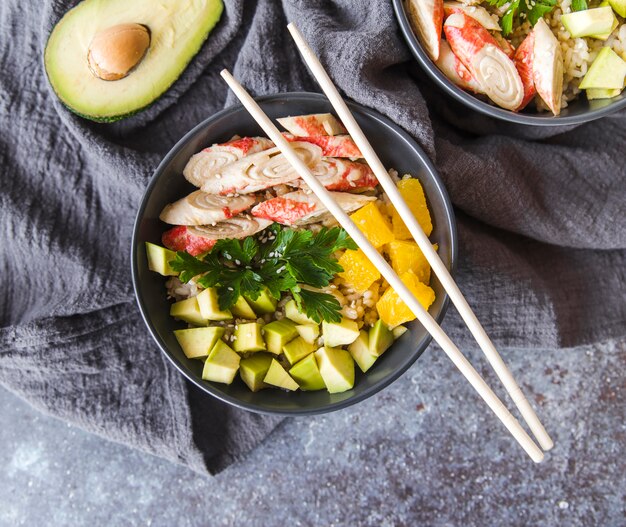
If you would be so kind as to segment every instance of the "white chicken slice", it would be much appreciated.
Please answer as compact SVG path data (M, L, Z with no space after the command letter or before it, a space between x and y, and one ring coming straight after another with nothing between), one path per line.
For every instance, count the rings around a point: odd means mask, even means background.
M255 197L251 195L241 195L233 197L214 195L198 190L173 203L166 205L159 217L163 222L175 225L210 225L230 218L250 208L255 202Z
M262 218L286 225L295 226L300 226L322 221L329 218L331 214L321 201L310 190L306 189L289 193L263 202L255 206L251 212L255 217ZM364 206L367 202L374 201L376 197L342 192L329 192L333 198L345 212L352 212Z

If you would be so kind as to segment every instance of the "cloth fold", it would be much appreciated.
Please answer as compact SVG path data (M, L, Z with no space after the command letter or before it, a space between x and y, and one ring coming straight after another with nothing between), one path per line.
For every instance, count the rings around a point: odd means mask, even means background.
M42 60L46 39L53 26L76 1L48 0L44 5L7 0L1 3L0 155L3 189L0 198L0 270L5 282L0 298L0 383L40 409L106 437L186 465L196 471L214 473L243 456L269 434L281 418L251 414L225 405L192 387L167 363L151 340L134 304L128 258L131 230L140 198L157 163L183 134L207 116L235 102L218 73L227 66L254 95L291 91L318 91L284 28L289 20L296 23L346 96L387 116L412 134L436 164L458 211L460 249L456 279L498 347L560 348L618 337L626 334L626 173L623 146L626 135L626 112L578 127L535 129L499 122L470 112L438 91L412 61L387 0L372 0L368 5L346 0L225 1L224 15L197 56L170 90L146 111L115 124L95 124L70 113L48 87ZM462 347L476 346L452 308L443 325Z

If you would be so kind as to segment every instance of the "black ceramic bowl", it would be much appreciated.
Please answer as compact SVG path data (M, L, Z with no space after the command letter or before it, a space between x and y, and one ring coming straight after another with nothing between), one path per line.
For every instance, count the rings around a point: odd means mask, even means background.
M182 177L182 171L189 158L204 147L230 139L234 135L263 135L261 130L242 106L234 106L216 114L195 127L175 145L158 167L147 188L138 213L133 234L131 254L132 278L139 307L150 332L161 350L177 369L204 391L230 404L257 412L298 415L321 413L342 408L363 400L382 389L400 376L420 356L431 340L419 323L412 323L409 330L376 363L365 376L358 372L354 388L344 393L330 394L325 391L287 393L280 390L266 389L253 394L238 377L230 386L201 380L202 361L186 359L172 331L186 326L169 316L169 302L166 298L165 278L148 270L144 242L160 243L161 235L168 227L157 218L164 205L182 197L195 189ZM445 190L431 163L417 144L396 125L369 109L349 103L352 112L386 166L419 177L428 199L434 226L431 239L438 244L441 257L448 268L452 268L456 255L456 230L452 207ZM272 118L290 115L331 112L331 106L323 96L311 93L288 93L256 99L264 111ZM432 285L437 299L430 309L431 315L441 322L447 307L447 297L438 281L434 279Z
M538 126L558 126L578 124L591 121L610 114L626 107L626 97L625 92L612 99L599 99L590 101L582 94L576 100L569 103L567 107L562 110L559 116L554 116L549 112L535 112L531 110L525 110L520 113L516 113L490 104L461 89L447 78L432 61L413 32L404 4L404 0L391 0L403 35L412 53L420 65L437 85L444 91L471 109L495 118L510 122Z

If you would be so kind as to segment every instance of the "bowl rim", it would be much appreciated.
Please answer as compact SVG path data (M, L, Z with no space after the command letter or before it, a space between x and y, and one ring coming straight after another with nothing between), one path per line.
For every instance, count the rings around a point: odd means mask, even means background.
M232 406L259 414L289 416L301 416L321 414L339 410L361 402L384 389L396 380L410 368L430 344L433 338L428 333L406 362L385 378L367 389L344 400L309 409L284 409L278 410L265 408L246 402L216 389L209 383L203 382L188 373L174 356L170 352L168 346L161 339L148 317L146 308L140 292L137 246L141 241L139 237L140 227L149 198L166 168L191 139L214 121L245 110L241 104L234 104L208 117L188 131L168 152L153 173L143 194L133 226L130 253L131 275L135 299L143 320L150 334L162 353L177 370L189 381L204 392ZM415 150L425 169L429 171L442 200L447 226L450 232L450 273L454 274L457 258L458 244L456 219L451 201L443 183L434 165L416 141L398 125L377 112L352 101L346 101L348 107L365 115L396 133ZM284 100L301 100L328 101L322 94L311 92L285 92L283 93L254 97L259 104ZM449 304L449 295L444 291L444 298L440 312L435 318L439 325L446 314Z
M554 116L548 113L544 116L517 113L488 104L458 87L443 74L430 58L422 46L412 29L404 4L404 0L392 0L393 8L403 36L413 56L434 82L448 94L462 103L474 110L489 116L509 122L531 126L548 127L574 125L589 122L611 114L626 107L626 97L612 104L574 116Z

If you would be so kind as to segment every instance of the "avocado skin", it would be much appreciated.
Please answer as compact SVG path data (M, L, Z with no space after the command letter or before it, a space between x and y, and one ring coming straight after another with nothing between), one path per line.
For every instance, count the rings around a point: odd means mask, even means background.
M45 62L45 55L52 32L48 35L44 49L44 70L50 86L52 90L64 107L74 114L82 118L95 122L107 124L112 123L129 118L144 111L154 105L175 83L184 73L192 60L198 53L221 18L224 10L224 6L223 1L220 1L220 11L217 17L217 22L211 27L206 32L198 41L198 46L189 56L184 65L179 76L174 79L168 85L164 86L161 92L155 96L153 100L144 106L120 114L107 116L96 116L77 111L67 102L59 94L51 81ZM79 4L78 4L71 9L75 9ZM63 19L61 18L57 24Z

